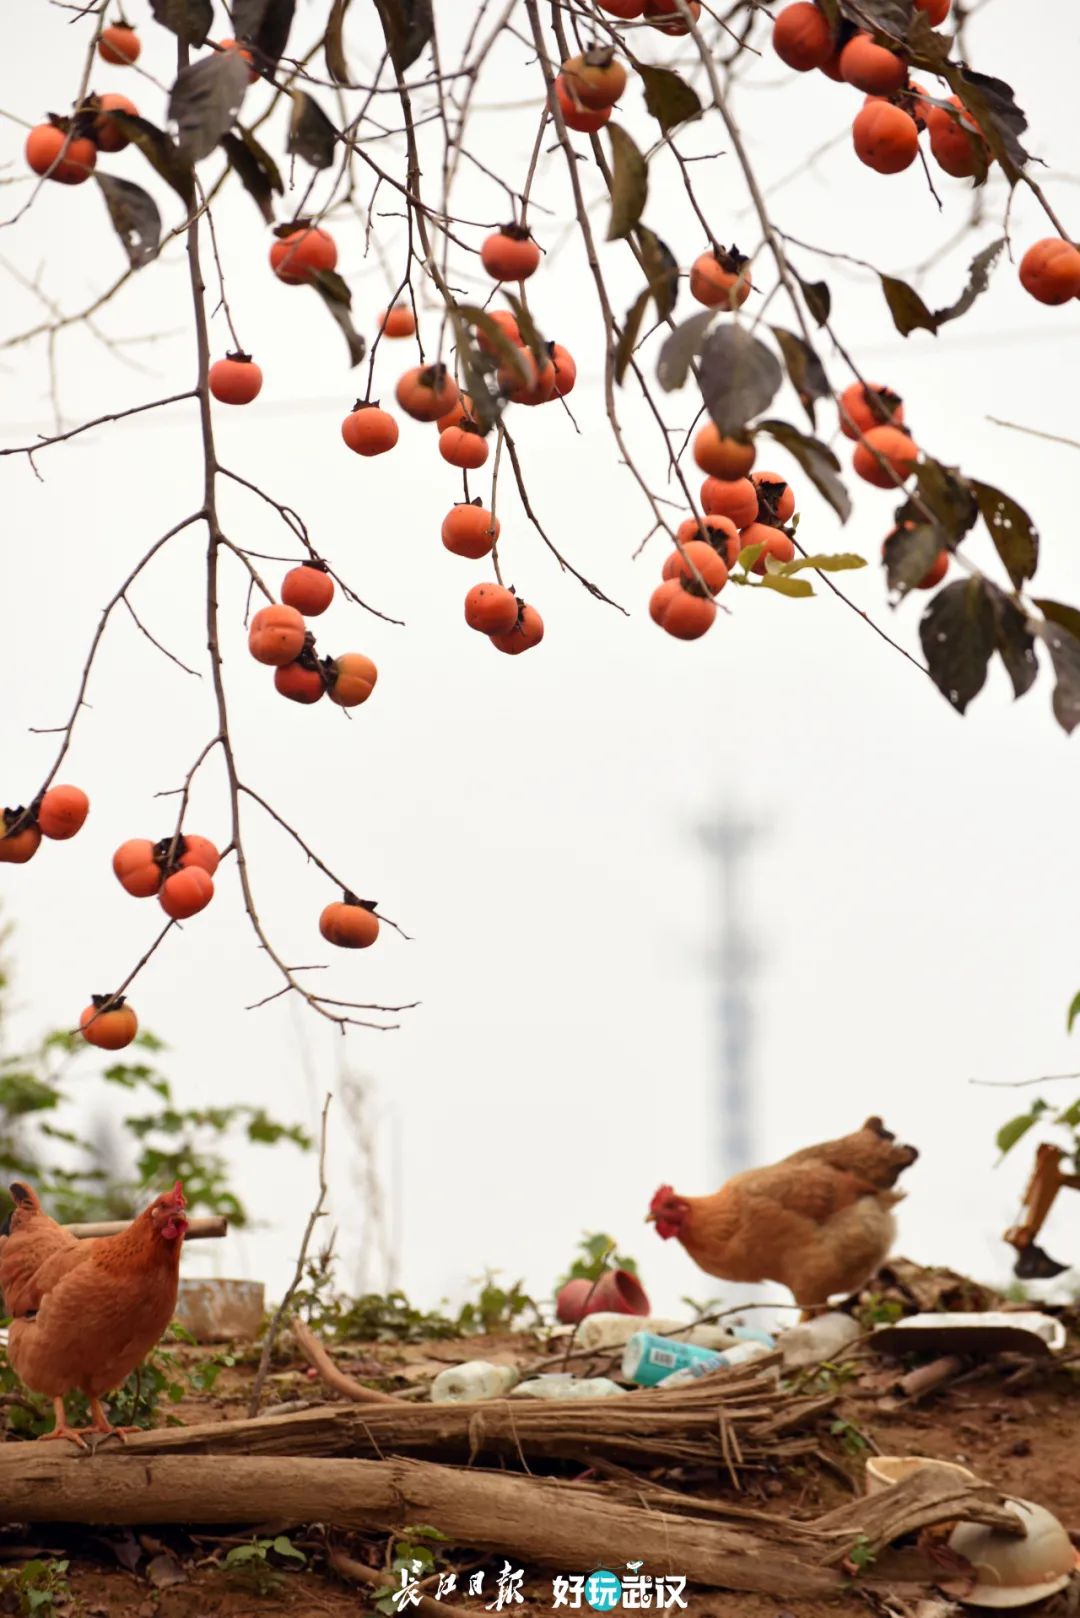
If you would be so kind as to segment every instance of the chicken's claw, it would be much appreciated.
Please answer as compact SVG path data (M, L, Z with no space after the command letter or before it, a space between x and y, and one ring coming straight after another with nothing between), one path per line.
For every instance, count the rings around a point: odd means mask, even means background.
M39 1435L38 1441L67 1440L84 1450L89 1450L90 1446L86 1442L82 1435L82 1431L64 1423L56 1426L49 1432Z
M126 1434L139 1432L141 1429L136 1426L120 1426L112 1424L109 1420L99 1400L93 1397L90 1402L92 1420L91 1425L84 1429L85 1432L98 1434L104 1437L117 1436L122 1442L126 1444Z

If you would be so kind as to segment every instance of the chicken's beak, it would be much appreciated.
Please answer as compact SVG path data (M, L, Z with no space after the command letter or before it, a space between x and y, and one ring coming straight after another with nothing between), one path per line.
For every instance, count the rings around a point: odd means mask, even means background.
M645 1215L645 1223L655 1223L657 1215L651 1211Z

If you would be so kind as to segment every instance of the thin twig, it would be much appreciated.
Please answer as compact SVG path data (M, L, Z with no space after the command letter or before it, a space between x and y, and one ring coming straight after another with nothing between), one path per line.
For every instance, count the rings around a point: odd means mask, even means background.
M332 1096L327 1092L321 1114L318 1168L318 1196L307 1221L293 1277L268 1326L248 1409L249 1418L257 1417L263 1388L269 1372L274 1342L282 1322L303 1279L308 1249L316 1224L323 1215L328 1188L326 1174L327 1121Z

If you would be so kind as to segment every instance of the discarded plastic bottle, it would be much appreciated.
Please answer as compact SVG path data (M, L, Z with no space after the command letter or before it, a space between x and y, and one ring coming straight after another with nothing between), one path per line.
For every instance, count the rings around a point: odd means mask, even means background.
M674 1318L651 1316L643 1319L607 1312L598 1312L586 1317L579 1326L576 1340L579 1347L587 1351L622 1347L636 1331L674 1338L678 1341L719 1351L729 1346L740 1335L739 1330L729 1331L719 1326L708 1324L692 1325Z
M862 1328L852 1317L844 1313L832 1311L815 1317L808 1321L791 1326L780 1334L777 1345L783 1354L785 1366L790 1369L806 1367L831 1359L862 1334Z
M706 1370L717 1369L723 1363L721 1355L711 1350L647 1332L636 1332L627 1342L622 1359L622 1373L626 1379L646 1387L655 1386L666 1377L688 1366L699 1364Z
M769 1345L756 1340L743 1342L730 1349L714 1355L715 1364L699 1361L685 1366L662 1378L655 1386L667 1389L686 1385L717 1369L732 1367L759 1359L773 1351Z
M550 1400L594 1398L625 1394L626 1390L607 1377L578 1378L568 1373L549 1373L519 1383L513 1390L512 1398L525 1397Z
M448 1368L437 1375L431 1386L431 1401L437 1403L469 1402L504 1397L518 1381L518 1373L514 1367L477 1360Z

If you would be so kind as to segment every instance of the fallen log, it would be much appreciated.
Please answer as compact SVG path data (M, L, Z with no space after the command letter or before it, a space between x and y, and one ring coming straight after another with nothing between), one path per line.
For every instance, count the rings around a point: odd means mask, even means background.
M517 1564L576 1572L643 1559L651 1571L681 1575L696 1584L794 1599L834 1593L843 1586L840 1572L813 1564L784 1546L714 1522L641 1509L576 1484L394 1459L383 1461L236 1458L231 1456L152 1456L98 1452L91 1458L69 1459L30 1443L4 1446L0 1456L0 1521L85 1523L90 1525L237 1524L268 1520L293 1528L315 1521L338 1527L390 1534L417 1522L437 1528L453 1544L514 1559Z
M904 1482L858 1500L852 1501L816 1520L813 1527L821 1535L835 1535L838 1547L854 1535L875 1554L897 1539L949 1521L969 1520L983 1523L1018 1537L1025 1537L1024 1522L1002 1504L1000 1494L990 1486L926 1468L912 1473ZM841 1561L845 1552L840 1548L825 1560Z
M394 1458L382 1462L209 1456L151 1456L101 1451L79 1460L57 1455L53 1446L25 1443L0 1448L0 1522L72 1522L90 1525L241 1524L270 1520L290 1528L317 1521L331 1527L392 1534L419 1522L439 1530L453 1546L504 1556L520 1565L573 1571L643 1560L651 1571L683 1575L693 1584L789 1599L836 1594L846 1583L841 1566L856 1546L877 1550L918 1529L960 1519L1016 1529L1017 1523L992 1487L925 1470L882 1492L803 1524L760 1514L752 1528L717 1520L722 1504L684 1497L681 1512L627 1501L625 1493L602 1485L454 1468Z
M155 1430L131 1435L127 1447L138 1455L203 1454L381 1457L388 1454L458 1463L505 1461L519 1466L540 1460L574 1461L586 1466L603 1461L635 1470L667 1465L722 1466L730 1477L743 1465L794 1458L814 1451L816 1438L789 1435L797 1425L810 1426L833 1401L776 1394L775 1383L743 1379L715 1379L674 1390L640 1390L622 1397L571 1401L496 1400L455 1404L415 1404L391 1398L375 1404L314 1406L295 1414Z

